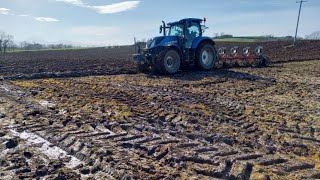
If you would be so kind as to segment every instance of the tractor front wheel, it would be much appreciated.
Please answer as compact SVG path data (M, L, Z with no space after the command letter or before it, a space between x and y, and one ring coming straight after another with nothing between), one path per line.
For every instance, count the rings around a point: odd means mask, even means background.
M214 46L209 43L203 43L205 44L201 44L197 51L196 56L196 61L199 68L203 70L209 70L213 68L215 63L217 59L216 55L216 51L214 47Z
M181 62L180 56L178 52L176 50L170 49L168 50L166 50L161 53L160 54L158 60L157 67L158 71L162 74L173 74L177 73L180 68Z

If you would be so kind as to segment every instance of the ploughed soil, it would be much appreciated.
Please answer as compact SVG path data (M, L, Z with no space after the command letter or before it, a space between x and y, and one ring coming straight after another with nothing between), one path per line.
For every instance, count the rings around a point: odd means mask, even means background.
M218 69L210 71L184 71L172 76L160 76L149 74L139 74L131 59L134 50L131 46L116 48L98 48L82 50L26 52L0 55L0 179L119 179L123 178L144 179L320 179L320 41L302 41L295 47L289 47L290 42L269 42L263 43L265 55L269 57L274 64L265 68L240 68ZM218 43L217 47L249 46L256 47L258 43Z
M174 76L167 77L139 74L129 74L72 78L59 78L9 81L0 81L0 179L117 179L121 178L146 179L314 179L320 179L320 60L276 64L267 68L236 68L202 72L182 72Z
M98 48L75 50L53 51L47 51L27 52L4 54L0 54L0 77L3 77L7 79L28 79L64 77L76 77L94 75L134 74L139 72L132 61L132 54L134 54L134 46L122 46L124 47L112 48ZM222 47L226 47L229 49L235 46L239 47L240 53L244 47L251 47L253 51L258 46L262 46L265 57L266 55L273 63L296 61L311 60L320 59L320 41L299 41L295 47L289 47L293 43L286 41L272 41L274 42L251 43L246 43L220 42L216 44L216 49Z

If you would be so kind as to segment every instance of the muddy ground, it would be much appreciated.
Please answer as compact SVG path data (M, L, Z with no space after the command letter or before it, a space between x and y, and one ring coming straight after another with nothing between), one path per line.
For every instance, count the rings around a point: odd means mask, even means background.
M139 74L129 74L102 76L93 76L77 78L58 78L8 81L0 81L0 179L33 179L37 178L56 179L117 179L121 178L146 179L270 179L320 179L320 61L315 60L278 64L265 68L242 68L224 69L207 72L182 72L174 76L167 77Z
M132 61L132 55L134 52L134 47L130 46L124 46L119 48L98 48L74 50L54 51L48 51L28 52L4 54L0 54L0 78L2 77L6 79L31 79L44 78L79 77L91 75L105 75L128 74L134 74L139 72ZM264 54L274 63L281 62L311 60L320 59L320 41L299 41L295 47L289 47L293 42L285 41L272 41L274 42L247 43L219 42L215 45L217 50L221 47L226 47L229 49L235 46L239 47L240 53L244 47L251 47L253 51L255 47L262 45Z

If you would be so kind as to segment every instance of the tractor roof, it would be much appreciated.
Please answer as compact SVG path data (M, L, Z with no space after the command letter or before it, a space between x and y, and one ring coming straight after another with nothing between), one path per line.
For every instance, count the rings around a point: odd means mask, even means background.
M197 22L201 23L203 20L204 19L194 18L187 18L183 19L179 21L168 23L168 25L178 24L182 24L186 22L187 21Z

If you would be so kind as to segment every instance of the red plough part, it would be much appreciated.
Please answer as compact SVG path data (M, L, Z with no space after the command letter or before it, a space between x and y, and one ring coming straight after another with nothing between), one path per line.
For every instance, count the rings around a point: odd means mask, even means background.
M269 61L266 57L262 55L262 47L260 46L256 48L254 52L249 48L251 47L247 47L242 50L242 53L239 53L239 49L240 48L236 47L231 48L230 53L227 53L227 52L225 47L220 48L218 51L218 59L215 65L217 67L215 68L228 67L233 67L237 66L242 67L253 66L251 67L265 66L269 65Z

